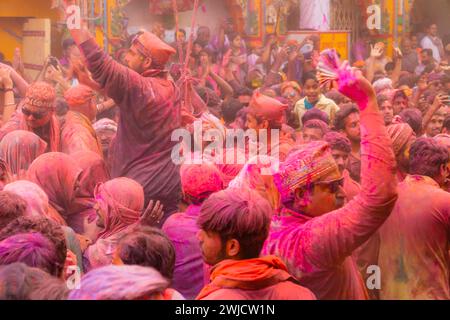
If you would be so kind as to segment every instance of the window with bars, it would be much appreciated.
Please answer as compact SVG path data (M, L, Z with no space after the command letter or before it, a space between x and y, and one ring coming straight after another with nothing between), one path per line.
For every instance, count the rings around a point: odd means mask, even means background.
M351 31L351 41L354 42L360 34L360 21L361 19L359 10L361 10L356 0L331 0L331 30L347 30Z

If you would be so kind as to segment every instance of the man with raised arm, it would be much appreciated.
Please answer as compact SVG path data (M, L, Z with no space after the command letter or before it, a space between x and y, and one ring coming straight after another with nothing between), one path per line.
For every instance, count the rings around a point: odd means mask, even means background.
M320 299L346 300L351 299L367 299L367 291L360 275L351 257L352 252L370 238L388 217L397 199L395 173L395 160L390 139L387 134L383 118L378 107L375 93L369 82L357 71L342 71L339 90L357 103L361 112L361 193L343 207L338 209L339 198L343 196L341 189L343 178L333 157L328 144L323 142L313 142L291 153L281 167L274 179L280 192L284 207L280 217L275 217L263 253L279 256L286 264L290 273L296 277L302 285L308 288Z
M171 213L176 211L179 197L181 193L179 169L171 160L171 152L174 144L171 140L172 131L180 127L180 95L173 82L168 79L168 74L165 70L166 63L175 50L152 33L142 32L136 36L125 57L126 67L115 61L97 45L86 27L79 29L72 29L70 32L75 42L84 56L89 70L92 74L93 79L98 83L107 96L113 99L120 109L120 118L116 139L112 153L112 177L128 177L140 183L144 188L146 204L151 200L160 200L164 207L166 217ZM65 0L66 7L73 1Z

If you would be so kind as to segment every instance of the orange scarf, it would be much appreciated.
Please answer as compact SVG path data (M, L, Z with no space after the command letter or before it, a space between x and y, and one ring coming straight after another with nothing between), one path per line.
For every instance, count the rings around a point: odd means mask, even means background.
M211 283L205 286L195 300L200 300L206 297L212 293L223 288L228 288L248 290L259 290L276 284L285 281L290 280L294 281L292 277L288 272L287 268L283 262L277 257L273 256L268 256L260 258L243 260L225 260L216 265L213 269L211 275Z

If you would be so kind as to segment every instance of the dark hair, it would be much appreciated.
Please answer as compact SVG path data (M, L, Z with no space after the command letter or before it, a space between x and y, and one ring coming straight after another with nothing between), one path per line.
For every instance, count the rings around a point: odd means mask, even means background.
M338 150L346 153L350 153L351 151L351 143L347 137L340 133L335 131L329 131L323 138L323 140L327 142L332 150Z
M413 88L418 80L418 76L410 74L405 74L401 76L400 77L398 83L398 87L400 87L404 85L408 86L409 88Z
M431 57L433 56L433 51L431 49L425 48L427 49L423 49L422 52L422 53L426 53L426 54Z
M336 114L334 122L334 129L338 131L346 129L345 128L345 119L349 116L354 113L359 113L359 109L356 104L350 103L341 106L339 111Z
M120 259L127 265L138 265L148 267L153 267L169 280L172 280L175 264L175 249L169 238L159 229L150 227L138 227L131 232L120 239L117 248Z
M307 122L314 119L323 121L324 122L328 125L330 124L330 120L328 115L324 112L316 108L314 108L305 112L305 114L303 115L301 120L303 125Z
M395 67L395 64L392 62L388 62L385 66L385 70L386 72L393 71Z
M184 34L185 37L186 35L186 33L185 29L182 28L181 27L178 31L183 34Z
M392 101L394 101L398 98L401 97L401 98L408 99L407 95L406 94L403 90L397 90L397 92L396 90L392 99Z
M422 122L423 118L421 113L418 109L414 108L408 108L403 110L402 110L399 115L403 121L404 122L410 125L410 126L413 130L415 132L416 136L420 136L422 132Z
M340 105L344 101L346 97L337 90L335 89L331 89L333 90L328 91L325 95L327 98L332 100L338 105ZM315 110L315 108L314 108L310 110Z
M450 132L450 115L446 117L443 123L443 128L447 129L448 132Z
M233 32L228 34L228 38L230 42L234 41L236 37L237 39L237 37L241 35L237 32Z
M243 106L241 102L237 99L228 99L223 102L222 109L222 116L226 123L230 123L234 121L236 118L237 113L243 108Z
M2 284L0 287L0 300L66 300L68 295L68 289L64 282L39 269L30 267L22 263L14 263L0 267L0 283Z
M16 262L21 262L31 267L35 267L47 272L52 275L57 277L59 276L58 271L54 262L57 260L55 247L52 242L40 233L20 233L22 234L17 234L0 241L0 265L10 264Z
M381 106L382 104L387 101L391 101L391 100L387 95L383 94L379 94L378 96L377 94L377 102L378 106L382 107Z
M322 132L322 136L324 136L329 130L329 129L328 125L324 122L318 119L313 119L308 121L304 124L304 128L317 129L318 129Z
M14 220L24 215L26 211L27 207L27 202L23 198L16 194L6 191L0 191L0 231L7 225Z
M249 88L244 86L240 86L236 88L234 88L235 93L235 97L244 96L251 96L253 95L253 91Z
M227 189L213 194L203 203L197 223L202 230L217 233L225 243L228 239L235 239L239 241L240 247L239 257L242 259L258 258L264 243L269 233L272 209L268 201L264 198L256 191L248 189Z
M69 39L65 39L62 44L62 47L64 51L71 47L71 46L75 46L76 45L75 41L71 38L67 38Z
M412 144L410 151L410 174L417 175L427 176L431 178L439 177L441 165L445 165L449 162L450 156L449 152L446 147L441 145L432 138L419 138Z
M23 233L37 232L40 233L48 239L54 244L56 251L56 259L54 262L56 270L55 272L58 276L62 275L63 270L67 254L67 249L65 237L62 227L55 222L43 217L34 217L22 216L13 221L0 231L0 241L10 237L11 236Z
M302 84L305 85L305 83L309 80L314 80L312 81L318 82L317 75L316 77L316 73L315 71L311 71L309 72L304 74L302 81Z
M203 100L208 107L220 107L220 105L222 101L220 97L217 93L210 89L206 87L202 86L196 86L195 89L200 98Z
M55 108L55 114L60 117L66 115L69 109L68 105L65 99L63 98L58 97L57 99L56 97Z

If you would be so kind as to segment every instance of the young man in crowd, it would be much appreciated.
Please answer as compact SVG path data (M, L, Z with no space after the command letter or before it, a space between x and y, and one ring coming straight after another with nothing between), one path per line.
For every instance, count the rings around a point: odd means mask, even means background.
M350 104L341 105L341 110L337 113L336 118L334 122L334 129L343 134L350 140L352 149L349 158L348 169L352 178L359 183L361 180L360 174L361 168L361 142L360 119L360 112L357 106L351 103Z
M171 140L172 131L181 126L179 92L174 83L167 76L165 67L170 58L176 51L160 39L161 34L155 35L148 32L142 32L135 37L125 58L127 67L115 61L98 46L87 28L69 30L72 36L86 60L88 68L93 78L110 98L114 99L121 112L115 144L113 149L111 177L128 177L142 184L145 195L145 205L151 200L160 200L165 209L165 216L161 223L171 214L176 211L180 193L180 187L179 168L172 162L171 155L172 148L176 145Z
M274 256L260 256L263 245L269 233L272 209L268 201L261 196L255 191L247 189L228 189L214 194L206 200L202 206L198 220L198 224L200 228L198 235L204 261L213 267L211 271L211 282L204 287L196 299L203 300L315 300L314 294L309 290L300 286L288 272L286 265L278 258Z

